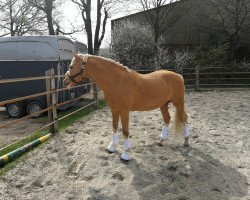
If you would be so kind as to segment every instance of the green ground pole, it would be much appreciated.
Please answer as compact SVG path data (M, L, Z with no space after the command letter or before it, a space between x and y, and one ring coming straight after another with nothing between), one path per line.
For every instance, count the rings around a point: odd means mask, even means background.
M7 154L0 157L0 168L4 166L6 163L10 162L21 155L32 149L36 147L40 144L46 141L50 138L51 138L52 134L50 133L46 135L37 139L32 142L25 145Z

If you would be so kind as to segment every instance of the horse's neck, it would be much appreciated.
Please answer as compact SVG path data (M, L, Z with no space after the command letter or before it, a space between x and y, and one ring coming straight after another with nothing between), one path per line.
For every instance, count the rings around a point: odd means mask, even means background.
M114 64L113 63L109 63L105 61L103 61L97 58L93 59L89 58L88 60L89 66L88 70L88 74L90 77L92 79L97 83L104 92L110 92L111 88L112 85L116 84L121 77L122 76L124 75L125 71L119 69L119 66L114 66Z

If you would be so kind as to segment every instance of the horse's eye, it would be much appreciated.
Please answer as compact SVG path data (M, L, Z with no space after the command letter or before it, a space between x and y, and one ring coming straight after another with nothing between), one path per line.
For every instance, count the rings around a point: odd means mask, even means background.
M73 66L68 67L71 69L73 69Z

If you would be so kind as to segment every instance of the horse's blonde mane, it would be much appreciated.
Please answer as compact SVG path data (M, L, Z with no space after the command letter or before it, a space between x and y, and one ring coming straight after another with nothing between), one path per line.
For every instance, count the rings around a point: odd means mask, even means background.
M126 66L125 66L122 64L116 61L109 58L107 58L100 56L85 54L77 54L80 56L84 58L85 58L85 56L89 57L93 57L101 59L105 61L110 62L116 65L117 66L123 68L121 69L131 70Z

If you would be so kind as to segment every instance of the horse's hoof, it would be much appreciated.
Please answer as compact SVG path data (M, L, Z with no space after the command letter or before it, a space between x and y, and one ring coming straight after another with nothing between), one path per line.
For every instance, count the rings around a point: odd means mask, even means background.
M185 143L184 142L183 147L189 147L190 146L189 143Z
M158 144L158 146L162 147L163 145L163 140L159 140L157 144Z
M108 152L111 153L112 153L116 152L116 147L114 145L110 144L107 149Z
M130 160L125 160L122 158L120 158L121 162L125 164L128 164Z
M121 156L121 160L125 162L127 162L131 159L128 152L124 151Z
M158 142L158 144L157 142L158 146L162 147L164 145L162 143Z
M106 152L110 154L111 154L115 153L113 152L108 149L106 149Z
M183 147L184 146L185 147L189 147L189 137L186 137L184 143Z

